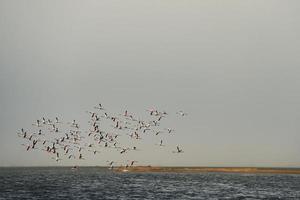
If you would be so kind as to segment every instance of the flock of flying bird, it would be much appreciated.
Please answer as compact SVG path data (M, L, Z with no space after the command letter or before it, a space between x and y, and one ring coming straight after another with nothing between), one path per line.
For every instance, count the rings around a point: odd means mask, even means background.
M93 111L85 111L89 116L88 127L88 131L83 131L80 124L75 120L68 122L63 122L57 117L53 120L43 117L32 124L34 131L28 131L23 128L17 132L18 136L23 139L25 148L26 151L39 150L46 152L51 158L58 162L64 159L73 159L84 160L87 153L90 152L93 156L101 152L99 149L103 148L117 151L121 154L126 154L131 151L136 151L140 149L135 146L124 146L119 138L125 137L130 140L137 141L142 139L145 135L149 136L150 135L157 137L164 133L169 134L173 133L175 129L169 128L161 128L161 123L168 114L167 112L154 109L150 109L146 110L150 116L150 120L142 120L126 110L123 114L111 114L100 104L99 104L93 108ZM126 168L134 165L137 161L133 160L129 162L127 159ZM183 150L177 145L173 153L183 153ZM180 111L175 113L183 118L188 114L184 112ZM112 161L107 161L107 162L111 169L113 168L116 162ZM161 138L160 141L157 145L162 147L165 146L164 142ZM109 131L105 130L103 124L108 123Z

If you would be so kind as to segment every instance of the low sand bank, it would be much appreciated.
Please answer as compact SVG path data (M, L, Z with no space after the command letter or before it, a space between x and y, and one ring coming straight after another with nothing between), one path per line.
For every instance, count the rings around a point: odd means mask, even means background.
M300 169L286 168L266 168L244 167L168 167L146 166L136 166L134 167L127 167L129 168L121 167L115 168L115 171L120 172L163 172L184 173L193 173L210 172L231 173L263 173L284 174L300 174Z

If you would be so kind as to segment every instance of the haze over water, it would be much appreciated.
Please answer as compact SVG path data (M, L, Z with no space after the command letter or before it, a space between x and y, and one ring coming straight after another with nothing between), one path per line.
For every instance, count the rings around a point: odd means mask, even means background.
M56 0L47 1L31 0L26 1L0 0L0 200L23 199L300 199L300 176L283 174L183 173L116 173L103 168L93 167L72 170L68 167L33 167L25 168L12 166L107 166L107 160L116 160L121 153L114 154L109 151L86 159L57 162L42 151L26 151L16 133L22 128L34 132L32 124L43 117L52 118L58 117L67 124L74 119L85 124L87 118L86 111L100 102L113 113L123 113L125 109L135 114L150 108L174 112L183 110L189 114L180 123L170 115L166 124L175 128L174 135L163 140L168 152L148 145L158 141L146 140L139 152L129 159L138 160L140 165L177 166L233 166L266 167L300 167L300 58L300 2L296 0L274 1L216 1L138 0L120 1L106 0L102 1ZM179 155L171 152L178 145L185 151Z
M300 167L300 134L300 98L299 37L300 33L299 22L298 1L107 1L55 1L43 2L31 0L25 2L2 0L0 6L0 166L40 166L59 165L41 153L26 153L16 137L16 132L21 128L29 128L35 120L44 116L52 118L57 116L67 121L73 120L84 121L86 117L85 111L100 101L115 112L122 112L126 109L136 113L150 107L155 107L169 111L185 110L189 114L187 122L178 124L173 144L180 144L185 150L185 156L175 157L160 153L148 148L139 156L154 165L222 166L241 166ZM106 158L101 161L91 159L81 165L105 165Z

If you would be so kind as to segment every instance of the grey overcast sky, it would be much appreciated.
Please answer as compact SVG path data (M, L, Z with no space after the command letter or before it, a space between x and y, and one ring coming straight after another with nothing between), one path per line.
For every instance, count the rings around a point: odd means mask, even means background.
M74 119L85 122L87 118L85 111L99 102L117 113L127 108L137 113L154 106L172 112L183 109L190 114L180 121L171 117L168 123L175 124L176 132L170 140L171 145L180 144L186 153L179 155L146 148L135 157L142 162L157 165L254 166L300 167L300 2L296 0L274 1L251 0L247 1L208 1L150 0L65 1L57 0L48 1L32 0L25 1L7 0L0 0L0 166L59 165L40 152L25 152L20 140L16 135L16 131L22 128L30 129L31 125L37 118L59 116L66 121ZM81 165L102 165L112 156L108 153L101 158L85 160Z

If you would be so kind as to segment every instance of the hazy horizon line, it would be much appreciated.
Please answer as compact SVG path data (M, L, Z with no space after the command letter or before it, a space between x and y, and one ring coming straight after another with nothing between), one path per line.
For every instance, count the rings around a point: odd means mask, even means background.
M163 167L182 168L258 168L283 169L300 169L300 166L293 167L295 166L287 167L281 167L277 166L273 167L267 166L180 166L172 165L174 166L160 165L138 165L132 167L145 167L149 166L154 167ZM108 168L111 166L95 165L81 165L83 166L77 165L62 165L58 166L50 165L37 165L29 166L27 165L23 166L19 165L21 166L0 166L0 168L41 168L46 167L44 168L51 167L58 167L56 168L63 167L75 167L73 166L82 167L93 167ZM122 165L118 165L114 167L120 167L124 165Z

